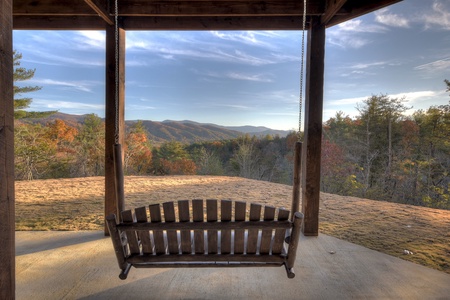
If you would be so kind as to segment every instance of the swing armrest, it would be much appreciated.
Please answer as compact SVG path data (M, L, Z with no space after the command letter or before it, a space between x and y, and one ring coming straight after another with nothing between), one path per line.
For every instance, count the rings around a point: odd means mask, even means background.
M295 274L293 268L296 257L298 244L301 231L301 227L304 216L301 212L295 212L294 216L293 225L293 226L289 240L288 253L287 262L285 263L285 267L287 272L287 276L290 278L294 278Z

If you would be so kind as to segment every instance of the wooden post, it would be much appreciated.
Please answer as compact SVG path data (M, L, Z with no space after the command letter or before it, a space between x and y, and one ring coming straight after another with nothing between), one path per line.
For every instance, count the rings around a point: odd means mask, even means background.
M0 3L0 242L0 299L15 299L15 204L14 181L14 122L13 87L13 48L12 39L13 21L12 14L12 0L2 0Z
M311 17L311 28L308 32L307 49L306 80L306 95L304 128L305 128L305 148L302 154L303 158L302 173L302 193L303 197L302 206L302 210L304 217L303 233L307 236L317 236L319 229L319 211L320 189L321 153L322 125L323 101L324 69L325 47L325 26L320 23L320 18L316 17Z
M117 202L117 197L115 187L114 152L114 146L116 143L115 134L117 125L119 137L119 144L124 144L124 115L125 75L125 31L120 27L118 39L119 45L118 51L119 69L119 75L117 80L119 89L116 91L116 41L115 26L106 26L106 89L105 129L105 217L111 214L116 214L120 208ZM118 92L119 98L118 107L116 104L116 92ZM105 235L108 235L108 230L105 223ZM118 112L118 118L115 117Z

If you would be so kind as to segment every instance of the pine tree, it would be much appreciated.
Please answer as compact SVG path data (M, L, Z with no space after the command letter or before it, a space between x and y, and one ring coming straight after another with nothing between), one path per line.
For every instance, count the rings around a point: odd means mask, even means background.
M14 116L16 119L29 118L42 118L50 115L55 113L57 111L39 112L33 112L25 111L24 109L28 108L32 102L32 98L26 97L21 97L22 94L37 91L43 87L37 86L20 86L16 85L17 82L24 81L28 80L33 78L35 74L36 69L27 69L23 67L20 67L22 56L23 55L15 50L13 52L13 59L14 71L13 75L14 87Z

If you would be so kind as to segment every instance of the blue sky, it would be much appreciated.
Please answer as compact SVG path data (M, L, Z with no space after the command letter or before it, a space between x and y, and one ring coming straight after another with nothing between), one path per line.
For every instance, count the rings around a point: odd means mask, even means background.
M288 130L297 128L301 55L301 31L220 31L156 32L126 31L126 120L142 119L157 121L167 120L186 120L223 125L252 125ZM450 98L443 81L450 78L450 0L406 0L395 5L327 29L325 73L324 122L340 110L351 116L357 115L356 104L374 94L387 94L392 97L405 97L405 105L413 108L408 112L448 103ZM35 111L56 110L71 114L95 113L104 118L105 79L105 33L100 31L14 31L14 48L23 54L22 66L36 69L35 77L24 84L42 86L42 90L26 95L34 98L30 109Z

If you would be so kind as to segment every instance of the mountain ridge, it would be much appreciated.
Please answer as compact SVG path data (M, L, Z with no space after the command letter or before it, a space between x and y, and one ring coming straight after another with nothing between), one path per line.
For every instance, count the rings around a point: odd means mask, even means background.
M148 132L148 136L149 140L155 143L161 143L169 141L178 141L188 143L232 139L247 134L251 136L264 136L268 135L284 137L292 131L277 130L262 126L253 126L249 125L241 126L226 126L209 123L204 123L188 120L177 121L173 120L155 121L149 120L126 120L125 123L127 127L131 126L137 122L141 121ZM72 126L83 123L87 115L73 115L58 112L43 119L23 119L18 121L25 123L35 123L46 124L55 120L60 119Z

